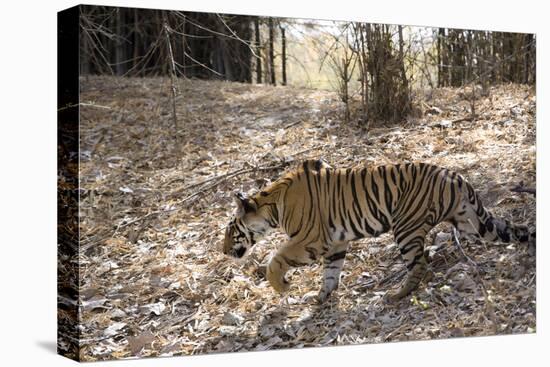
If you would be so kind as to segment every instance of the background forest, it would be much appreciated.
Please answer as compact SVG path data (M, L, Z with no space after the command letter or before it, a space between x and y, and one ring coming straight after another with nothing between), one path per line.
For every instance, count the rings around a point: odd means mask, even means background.
M333 166L421 161L441 165L461 173L478 190L485 206L498 216L535 226L536 128L536 36L528 34L422 27L94 6L80 6L80 59L79 246L76 258L59 260L59 349L87 361L106 359L304 347L536 332L536 285L535 258L525 248L469 241L457 247L451 240L449 227L441 224L429 236L428 252L433 275L411 297L389 306L381 298L401 281L406 271L390 234L352 244L342 274L341 287L325 306L310 301L320 286L321 265L299 268L290 273L292 287L287 295L276 294L265 280L265 264L284 237L278 232L267 237L244 262L234 262L219 251L224 231L234 209L232 193L237 190L254 193L303 160L322 157ZM71 289L78 294L78 329L73 331L70 296ZM60 187L68 186L60 173ZM78 285L70 280L78 273Z
M480 85L482 94L486 95L488 86L497 83L517 83L533 85L536 81L535 54L536 47L534 35L530 34L345 22L263 17L126 8L83 6L81 20L81 75L151 76L172 75L177 77L302 87L337 91L346 108L346 116L349 120L349 106L355 101L359 102L356 117L365 122L371 119L400 120L410 114L415 91L429 88Z

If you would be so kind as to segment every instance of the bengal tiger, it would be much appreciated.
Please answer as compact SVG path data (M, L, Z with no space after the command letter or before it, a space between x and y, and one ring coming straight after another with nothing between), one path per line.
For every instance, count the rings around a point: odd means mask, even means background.
M236 193L237 210L226 229L223 247L224 253L237 258L245 256L258 240L270 230L279 227L289 236L288 241L282 245L271 259L266 270L266 278L277 292L287 292L289 284L285 276L289 268L310 264L320 258L324 259L323 284L317 298L322 304L337 287L349 242L366 237L376 237L391 230L407 269L407 275L400 288L385 295L388 302L397 301L417 288L427 271L427 260L424 253L425 238L429 231L440 222L451 222L462 236L481 238L488 241L510 242L535 246L536 232L530 232L527 226L496 218L484 208L476 191L462 176L448 169L425 163L407 163L372 167L362 166L344 169L333 168L321 160L308 160L255 195L247 197L241 193Z

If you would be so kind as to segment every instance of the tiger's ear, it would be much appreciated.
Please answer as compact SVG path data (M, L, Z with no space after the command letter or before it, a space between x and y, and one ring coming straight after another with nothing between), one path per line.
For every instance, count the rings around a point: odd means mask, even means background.
M317 172L322 169L328 169L332 168L328 163L321 158L320 158L316 160L313 159L307 160L303 162L303 170L306 171L315 171Z
M236 215L240 217L244 216L247 213L255 212L257 208L255 201L245 197L243 193L239 192L235 192L235 201L237 205L237 210Z

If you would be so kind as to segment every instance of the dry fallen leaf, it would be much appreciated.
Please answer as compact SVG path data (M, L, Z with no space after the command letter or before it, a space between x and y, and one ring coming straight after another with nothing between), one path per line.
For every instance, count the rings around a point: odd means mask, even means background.
M146 331L135 337L127 337L128 347L133 355L135 355L140 352L144 348L148 348L155 339L155 337L150 331Z
M112 336L118 334L120 330L124 328L127 324L123 322L115 322L107 327L104 331L103 334L106 336Z
M149 304L140 306L140 310L143 312L149 313L153 313L158 316L165 310L166 306L162 302L158 302L158 303Z

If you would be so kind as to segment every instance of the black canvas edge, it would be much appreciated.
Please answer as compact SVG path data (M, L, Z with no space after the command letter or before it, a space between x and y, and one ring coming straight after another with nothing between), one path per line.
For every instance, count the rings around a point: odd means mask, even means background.
M79 302L79 232L79 51L79 27L80 5L57 12L57 153L57 268L57 353L74 360L80 361Z

